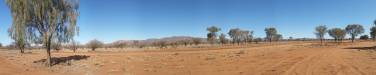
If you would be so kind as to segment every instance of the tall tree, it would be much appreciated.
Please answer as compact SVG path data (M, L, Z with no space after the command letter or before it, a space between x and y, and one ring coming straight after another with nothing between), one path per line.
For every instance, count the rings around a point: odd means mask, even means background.
M277 34L277 32L276 28L272 27L268 27L270 28L265 28L265 30L264 30L266 33L266 38L270 41L268 42L272 42L273 38L275 38Z
M329 35L334 38L336 42L341 41L345 38L346 34L346 31L340 28L335 28L328 30Z
M327 32L327 27L325 25L321 25L319 26L318 26L315 28L316 32L315 33L318 39L320 39L321 45L323 42L324 37Z
M13 33L16 35L21 35L15 37L25 36L27 37L26 41L34 41L34 43L41 43L45 46L47 54L47 65L51 67L51 56L50 52L51 48L51 44L52 40L58 40L63 43L68 42L73 39L73 38L78 32L78 27L76 26L77 18L79 13L78 12L79 5L78 0L5 0L8 5L10 9L12 14L13 20L12 27L11 25L10 30L14 30L18 31Z
M354 42L354 41L356 37L357 36L363 33L364 33L364 29L362 25L358 24L349 24L351 25L347 25L347 27L345 29L346 31L351 37L352 42Z
M243 31L238 28L232 28L234 29L230 29L230 32L229 30L228 35L232 38L232 42L233 44L236 43L239 45L241 41L242 36L241 38L241 36L242 32Z
M376 26L372 26L370 29L370 35L373 41L375 41L376 39Z
M216 43L217 36L217 32L221 30L221 29L215 26L210 26L212 27L208 27L207 30L209 33L207 34L207 38L209 42L209 43L213 44Z

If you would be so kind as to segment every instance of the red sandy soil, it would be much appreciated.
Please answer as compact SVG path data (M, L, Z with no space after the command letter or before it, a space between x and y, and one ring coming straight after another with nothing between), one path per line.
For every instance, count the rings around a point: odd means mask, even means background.
M292 43L287 43L271 45L255 45L243 47L213 48L194 48L161 50L143 51L131 50L133 51L112 51L112 50L92 52L85 52L83 51L75 53L67 51L55 52L52 53L53 57L67 57L77 55L76 60L69 58L63 58L68 60L48 68L40 62L35 62L45 58L45 54L43 50L28 50L26 54L19 54L17 50L0 50L0 75L49 75L53 74L68 75L376 75L376 51L371 46L376 46L376 42L365 42L347 43L339 45L331 43L324 46L320 46L316 43L306 42L290 42Z

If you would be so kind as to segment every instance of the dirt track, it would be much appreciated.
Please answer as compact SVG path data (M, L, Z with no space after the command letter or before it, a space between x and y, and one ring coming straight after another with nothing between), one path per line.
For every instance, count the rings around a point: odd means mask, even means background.
M111 74L118 75L192 75L376 75L376 51L369 50L367 47L375 46L375 44L368 42L361 42L363 43L350 44L338 46L319 47L310 43L288 44L272 46L265 46L246 48L227 49L215 50L202 50L198 51L194 50L180 51L166 51L138 52L140 51L132 52L91 52L75 53L78 55L86 55L91 57L86 59L77 61L72 61L72 65L68 66L60 64L57 65L52 68L53 72L48 72L45 68L36 66L41 69L36 69L27 75L40 75L40 73L78 74L86 74L107 75ZM28 60L17 64L25 63L31 67L28 68L34 68L36 63L32 63L32 62L43 58L43 54L39 54L35 52L37 54L26 54L18 58L10 57L9 51L2 51L2 60L0 60L0 75L9 75L14 72L25 74L19 71L13 71L19 68L19 66L14 66L8 65L12 60L3 60L5 57L19 60L30 59ZM59 52L61 53L52 53L57 57L71 56L73 53ZM16 67L14 68L7 68L9 67ZM10 70L5 72L4 70ZM21 71L25 72L27 71L21 70Z

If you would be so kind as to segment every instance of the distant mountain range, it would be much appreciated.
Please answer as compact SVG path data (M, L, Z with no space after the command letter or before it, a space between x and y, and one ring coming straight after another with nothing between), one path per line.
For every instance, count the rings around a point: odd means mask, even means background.
M171 42L175 42L185 40L190 40L196 38L202 39L202 41L207 41L205 40L206 38L193 37L189 36L170 36L172 37L157 38L148 39L144 40L119 40L112 43L125 43L129 45L129 44L133 44L137 42L140 44L152 44L154 42L161 41L165 41L169 43Z

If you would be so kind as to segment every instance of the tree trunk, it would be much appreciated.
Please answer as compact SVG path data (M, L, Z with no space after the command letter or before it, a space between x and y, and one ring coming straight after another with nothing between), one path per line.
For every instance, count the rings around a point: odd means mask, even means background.
M352 39L352 43L354 43L355 37L356 36L352 36L351 41Z
M20 53L23 54L24 53L24 49L22 48L20 48Z
M51 48L49 42L46 46L47 50L46 48L47 56L47 61L46 61L48 66L51 67L52 65L51 56L50 52Z
M320 40L322 46L323 42L323 39L322 38Z

